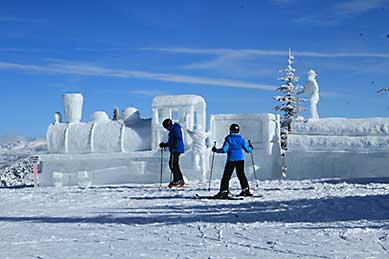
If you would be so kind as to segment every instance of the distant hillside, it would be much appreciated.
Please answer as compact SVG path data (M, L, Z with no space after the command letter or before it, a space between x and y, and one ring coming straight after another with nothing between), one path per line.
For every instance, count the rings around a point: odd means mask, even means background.
M0 187L8 186L6 187L14 186L27 185L32 183L32 165L28 158L32 155L39 153L47 153L46 141L43 139L37 139L22 137L0 137Z

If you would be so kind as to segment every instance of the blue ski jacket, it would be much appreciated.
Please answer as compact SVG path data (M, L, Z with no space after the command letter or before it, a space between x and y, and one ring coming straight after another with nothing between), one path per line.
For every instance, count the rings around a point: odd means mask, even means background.
M239 161L244 160L244 155L242 151L242 148L245 152L249 153L252 152L252 148L248 146L244 139L241 135L237 134L231 134L226 137L223 145L221 149L216 149L216 153L227 153L227 161Z
M170 154L171 153L184 153L185 149L184 148L184 144L183 140L181 126L177 123L175 123L170 127L169 132L168 145Z

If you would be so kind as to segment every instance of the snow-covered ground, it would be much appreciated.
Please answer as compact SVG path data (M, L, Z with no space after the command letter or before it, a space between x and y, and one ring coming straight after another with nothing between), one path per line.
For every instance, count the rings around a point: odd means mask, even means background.
M194 194L207 194L206 185L191 181L188 188L179 190L160 189L158 185L140 185L98 186L89 188L69 187L57 188L51 187L34 189L30 188L12 189L0 188L1 205L0 212L0 258L206 258L389 258L389 178L340 181L336 180L292 181L262 181L257 189L252 182L252 187L257 194L263 194L264 198L248 198L242 201L198 200L193 198ZM233 193L239 193L237 180L233 178L231 185ZM211 193L217 193L218 182L214 181Z

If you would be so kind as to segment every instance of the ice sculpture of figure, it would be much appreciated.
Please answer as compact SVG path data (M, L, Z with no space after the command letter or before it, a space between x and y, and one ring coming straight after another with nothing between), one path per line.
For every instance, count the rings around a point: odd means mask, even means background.
M205 181L206 179L206 173L207 169L206 160L206 154L207 150L206 145L206 139L208 135L205 131L200 125L198 125L194 127L193 131L187 129L187 132L192 139L192 148L196 167L200 169L202 176L202 180Z
M310 70L308 73L307 81L305 83L304 88L302 92L298 93L299 95L302 94L308 97L307 99L310 103L310 114L311 114L310 118L313 120L317 120L319 119L319 115L317 109L317 104L319 100L319 89L318 84L316 80L317 75L314 70Z

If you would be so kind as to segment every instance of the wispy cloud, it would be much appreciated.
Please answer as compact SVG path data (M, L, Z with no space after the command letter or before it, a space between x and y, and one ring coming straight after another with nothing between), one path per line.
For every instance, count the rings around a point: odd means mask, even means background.
M319 25L324 27L338 24L338 20L332 15L327 15L315 14L311 15L299 16L292 21L298 24L302 24Z
M276 5L284 5L289 4L293 1L291 0L270 0L270 2Z
M166 94L166 92L159 90L129 90L128 93L132 95L141 95L155 97L153 96L164 95Z
M338 1L334 4L330 4L325 7L318 12L313 11L306 15L301 16L293 20L295 22L301 24L328 26L335 25L346 19L354 17L358 15L382 8L387 7L389 4L388 0L344 0L342 1Z
M208 49L186 48L141 48L141 50L148 51L152 51L172 53L189 54L202 54L207 55L228 56L232 56L257 55L268 56L275 55L283 55L287 54L287 51L276 51L268 50L246 49L226 49L222 48L212 49Z
M50 50L46 49L28 48L0 48L0 52L9 52L18 53L16 52L25 53L30 53L47 52L53 52Z
M0 16L0 23L1 21L6 22L24 22L24 20L19 18L7 16Z
M386 0L350 0L352 1L347 1L335 4L334 8L337 13L341 14L350 15L359 14L367 12L371 10L378 9L388 5L388 1Z
M169 53L192 54L212 55L219 56L232 56L236 57L259 56L287 56L289 51L277 50L270 50L248 49L226 49L222 48L216 49L203 49L181 48L143 48L140 50L151 51L164 52ZM364 57L385 58L389 58L389 53L367 52L336 52L338 51L330 52L301 51L293 51L294 56L309 57L331 58L350 57Z
M38 65L24 64L4 62L0 62L0 69L6 69L19 70L31 72L80 75L85 76L100 76L107 77L126 78L143 79L177 83L201 85L223 87L242 88L266 90L273 91L277 86L262 84L258 84L250 82L238 80L234 80L218 78L200 77L181 75L177 74L155 73L144 71L114 69L98 66L78 64L60 64Z
M0 22L4 22L19 23L39 23L43 22L43 20L33 19L28 19L12 16L1 16L0 14Z
M352 97L352 95L343 93L341 93L333 91L320 91L320 96L327 97Z
M130 49L126 48L75 48L76 51L89 52L114 52L123 51L127 51Z

